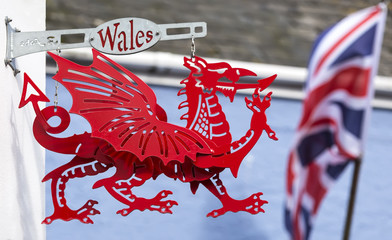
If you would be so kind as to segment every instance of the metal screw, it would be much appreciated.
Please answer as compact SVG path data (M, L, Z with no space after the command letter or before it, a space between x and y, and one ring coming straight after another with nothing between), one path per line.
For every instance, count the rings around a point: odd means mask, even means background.
M7 25L13 20L11 19L10 19L7 15L5 18L5 24Z
M20 70L16 69L15 66L12 65L12 60L8 59L5 59L5 65L8 66L6 65L10 66L10 67L13 71L14 72L14 76L16 76L19 72L20 74Z

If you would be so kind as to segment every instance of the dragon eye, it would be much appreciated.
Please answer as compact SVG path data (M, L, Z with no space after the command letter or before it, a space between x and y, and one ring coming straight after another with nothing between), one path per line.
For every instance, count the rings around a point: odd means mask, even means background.
M220 74L222 74L228 70L228 68L223 68L219 69L209 69L210 72L216 72Z

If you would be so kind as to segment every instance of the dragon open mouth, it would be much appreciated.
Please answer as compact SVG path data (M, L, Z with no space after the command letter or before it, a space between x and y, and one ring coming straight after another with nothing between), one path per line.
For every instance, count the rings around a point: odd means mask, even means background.
M219 91L227 97L229 96L232 102L232 97L230 96L233 96L233 98L236 92L236 90L234 86L217 86L217 90Z
M265 89L274 81L277 76L278 75L273 75L269 77L266 77L268 78L258 80L257 83L247 83L227 82L218 82L216 86L216 90L222 93L224 96L229 97L231 102L234 100L234 96L238 90L247 89L255 89L257 88L259 92L263 91Z

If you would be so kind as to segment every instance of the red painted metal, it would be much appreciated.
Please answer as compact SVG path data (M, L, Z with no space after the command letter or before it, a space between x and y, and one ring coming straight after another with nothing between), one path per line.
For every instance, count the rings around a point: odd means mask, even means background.
M163 213L172 213L171 209L177 202L165 199L173 192L164 189L151 200L133 195L132 188L140 186L150 178L156 179L162 173L167 176L190 184L192 193L196 192L201 183L222 202L222 208L210 212L207 216L216 217L228 212L246 211L254 214L265 211L261 208L267 201L260 199L261 193L256 193L243 200L235 200L229 196L218 175L226 168L230 169L235 177L242 161L259 139L264 130L272 140L277 140L275 133L267 123L266 110L270 105L271 91L261 99L260 93L272 83L276 75L260 80L256 83L244 84L238 83L240 77L257 75L247 69L233 68L225 62L209 63L200 57L184 58L184 66L190 70L189 76L181 82L186 86L177 95L186 95L186 100L179 105L179 109L187 107L189 111L180 118L187 121L186 128L168 123L164 109L157 104L156 97L151 88L135 75L96 50L93 50L93 63L89 66L82 66L54 54L49 53L58 64L60 70L53 78L65 86L72 96L73 104L69 112L60 106L51 106L40 111L37 102L48 100L39 90L39 96L26 98L25 89L20 107L32 102L37 115L33 125L34 135L38 142L47 149L60 153L76 155L71 161L47 174L43 181L51 180L51 185L54 213L42 222L48 224L57 219L68 220L77 219L84 223L92 223L90 216L100 213L93 207L97 202L91 199L79 209L73 210L68 207L64 192L67 183L70 179L96 175L113 167L117 170L113 176L96 182L92 188L104 187L113 197L128 206L116 212L124 216L136 209L142 211L146 209ZM229 124L219 103L217 93L220 92L233 102L235 93L241 89L254 89L251 99L245 98L246 107L253 112L249 129L243 137L236 141L232 140ZM81 115L88 121L92 128L92 132L61 138L51 135L64 131L70 122L69 113ZM60 117L61 123L56 127L51 127L47 120L54 116ZM27 83L33 84L30 78L25 74L25 88Z

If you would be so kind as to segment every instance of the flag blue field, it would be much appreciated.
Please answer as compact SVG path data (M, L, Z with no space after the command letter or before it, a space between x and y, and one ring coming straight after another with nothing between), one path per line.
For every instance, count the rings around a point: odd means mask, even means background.
M373 97L373 79L377 72L387 11L385 4L381 3L379 5L361 10L350 15L323 32L315 42L309 62L302 116L295 135L294 144L289 155L286 184L285 226L291 238L296 240L309 239L311 230L322 201L328 190L338 178L350 161L354 161L363 155L365 134L370 112L370 103Z

